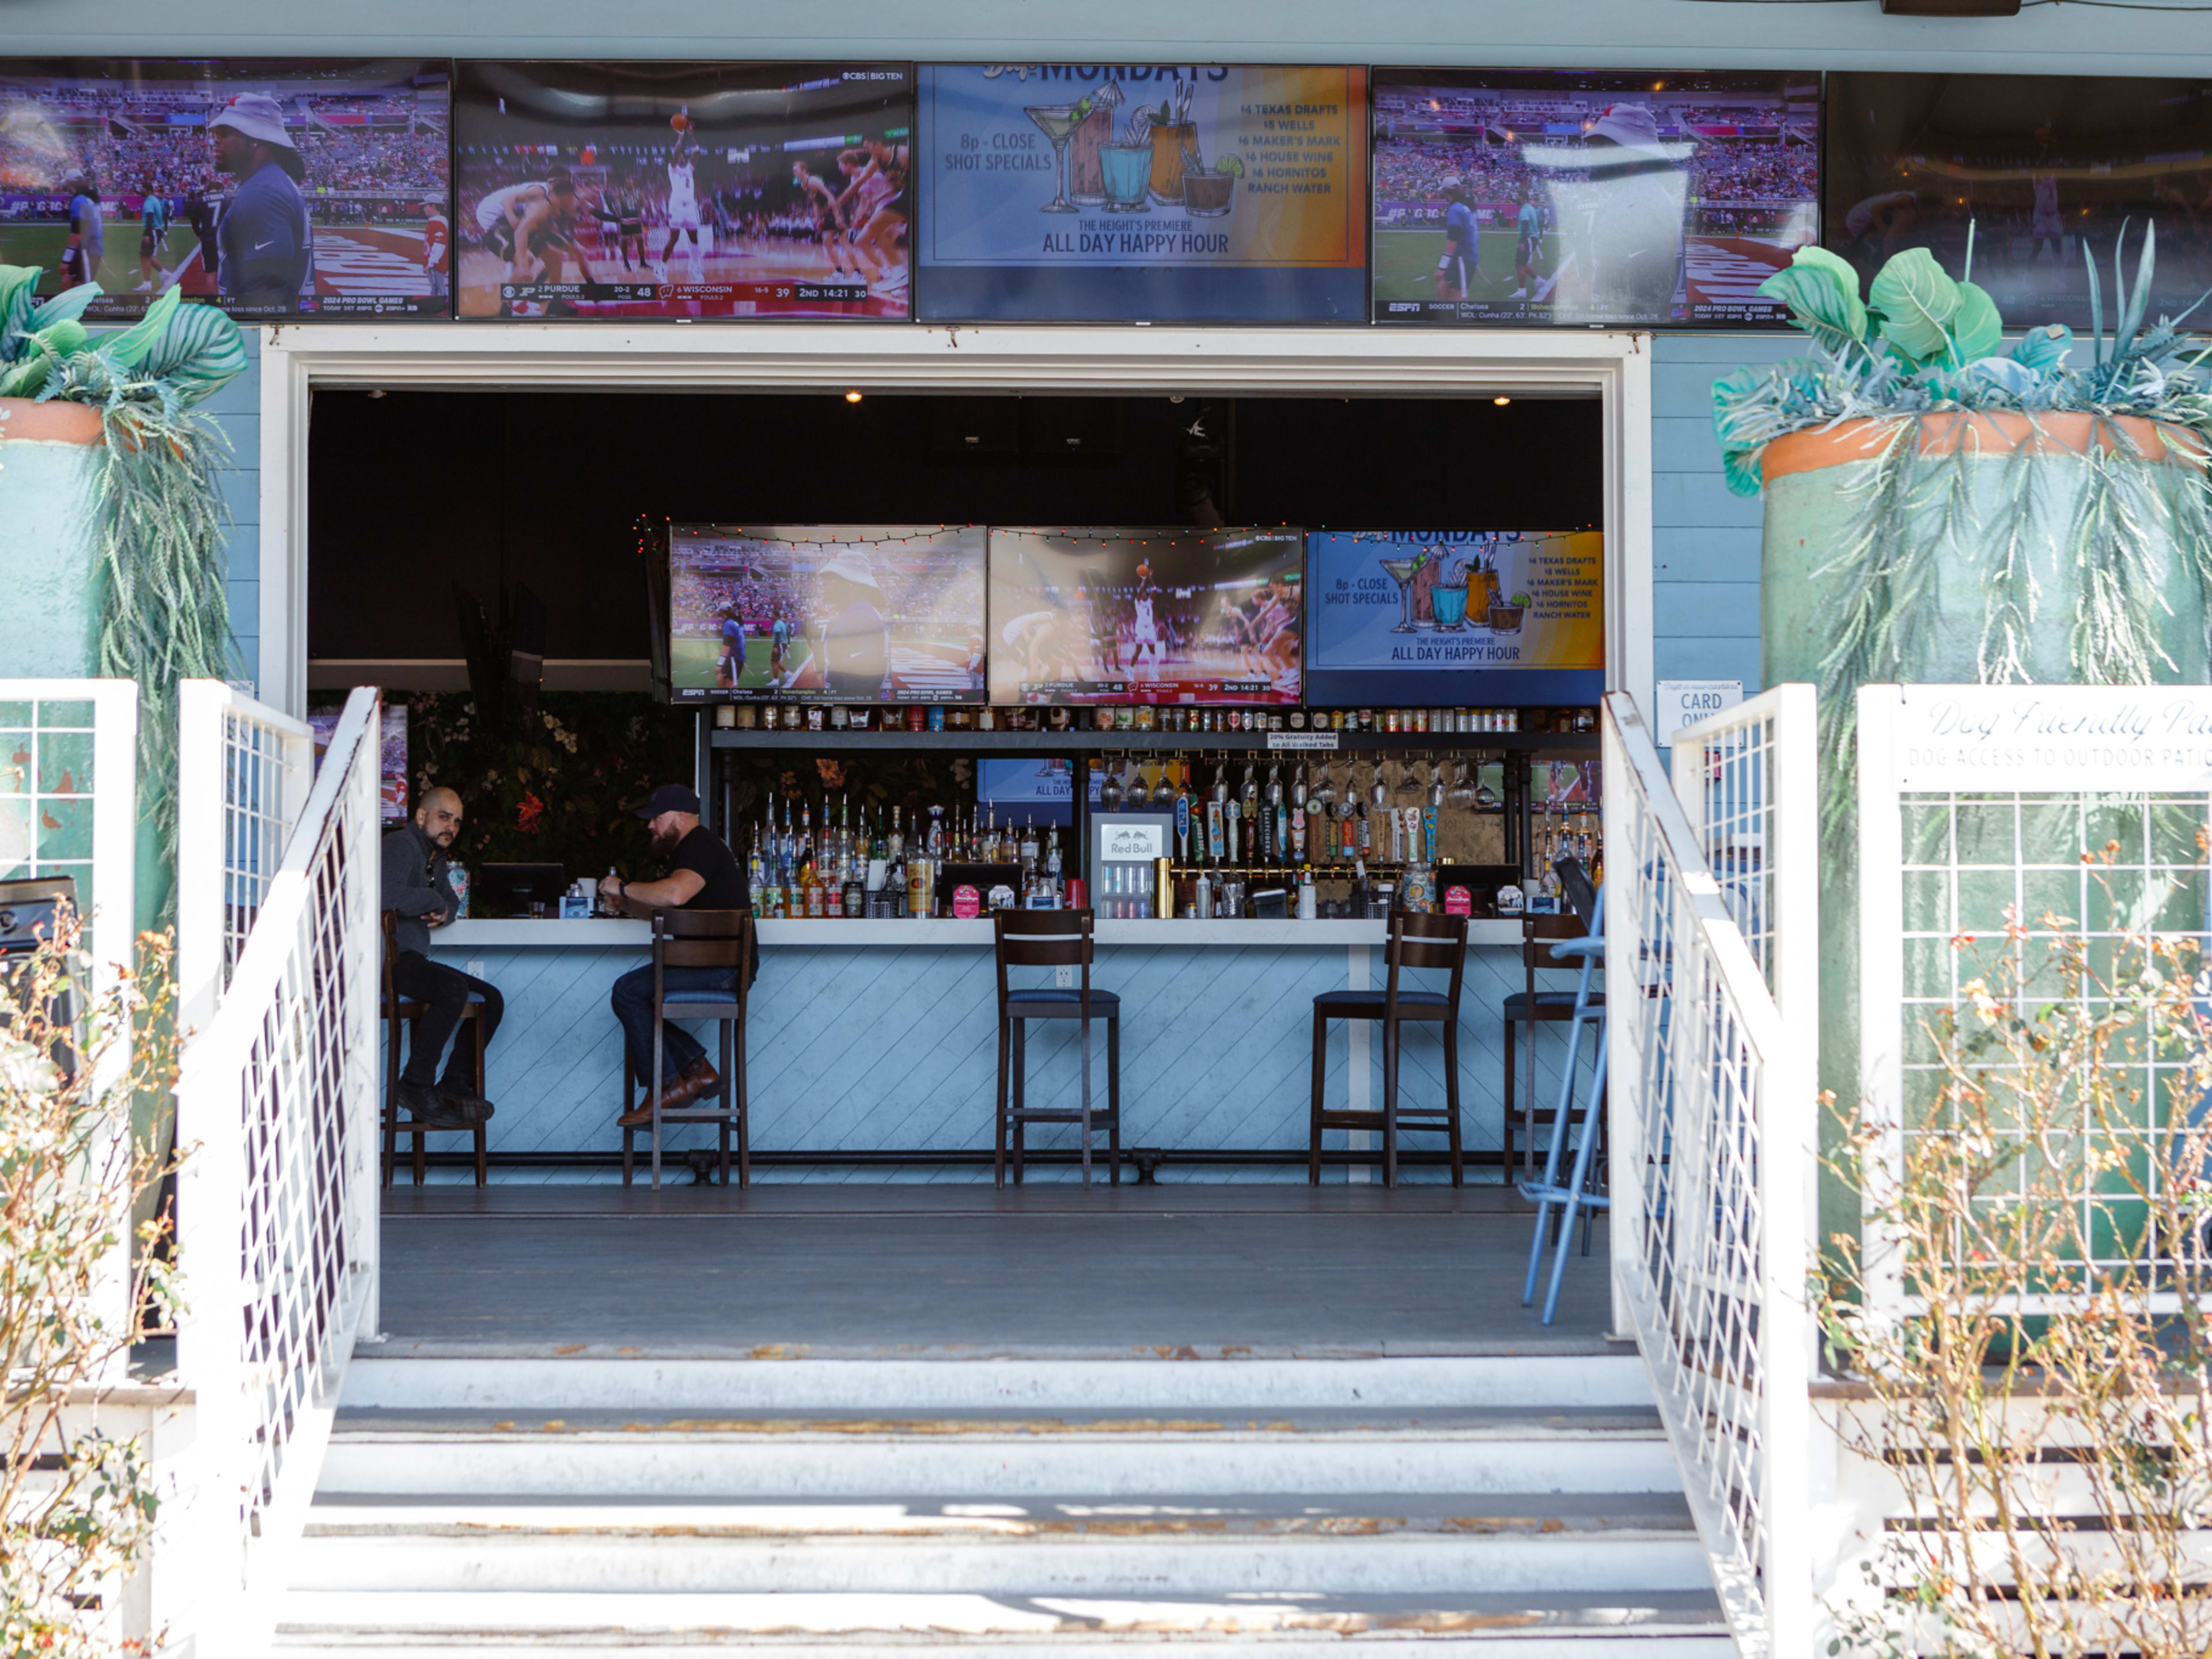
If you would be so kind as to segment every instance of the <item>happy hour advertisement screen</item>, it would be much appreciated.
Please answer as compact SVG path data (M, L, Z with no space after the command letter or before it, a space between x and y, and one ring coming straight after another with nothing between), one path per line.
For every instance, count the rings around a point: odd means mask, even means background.
M1055 320L1171 319L1354 321L1364 316L1366 72L1358 66L1105 65L927 65L919 71L922 317Z
M1309 538L1308 562L1311 587L1310 662L1316 696L1326 697L1331 676L1353 673L1376 696L1376 677L1389 677L1402 696L1420 700L1408 683L1415 677L1464 671L1584 671L1601 674L1604 665L1602 532L1595 531L1427 530L1422 531L1315 532Z
M460 67L455 131L460 242L459 313L463 317L728 319L769 315L902 319L908 316L908 181L912 106L909 70L902 64L466 63Z

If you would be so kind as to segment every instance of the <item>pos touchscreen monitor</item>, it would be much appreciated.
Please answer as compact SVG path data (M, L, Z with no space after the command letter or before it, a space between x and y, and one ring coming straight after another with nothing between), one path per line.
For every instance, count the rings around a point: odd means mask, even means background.
M84 314L92 320L134 318L170 289L246 321L449 316L449 64L440 60L136 59L0 60L0 264L39 266L40 299L89 281L104 290Z
M459 66L455 142L461 256L459 309L462 317L553 319L908 318L911 73L905 64L617 61L598 63L466 63Z
M1756 289L1818 234L1820 77L1813 73L1389 69L1375 73L1372 210L1374 218L1373 319L1384 323L1660 326L1785 322L1786 312Z
M984 531L963 526L748 526L676 524L669 531L670 696L676 702L769 700L839 702L979 702L984 701Z
M1294 528L994 528L989 532L990 701L1003 704L1296 704L1302 697L1304 533Z

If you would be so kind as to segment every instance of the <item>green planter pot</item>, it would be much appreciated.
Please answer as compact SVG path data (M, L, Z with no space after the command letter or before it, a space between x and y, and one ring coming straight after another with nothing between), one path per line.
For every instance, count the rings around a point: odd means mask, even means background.
M2032 466L2037 522L2031 561L2041 592L2025 657L2031 682L2063 684L2076 678L2069 646L2083 588L2079 569L2061 567L2059 547L2090 489L2092 444L2111 446L2089 415L1994 415L1923 416L1917 441L1922 456L1940 459L1966 450L1972 495L1985 544L1947 548L1937 560L1936 614L1917 633L1899 678L1912 684L1975 684L1995 531L2011 512L2010 467ZM1843 543L1893 422L1863 419L1772 441L1761 458L1765 504L1762 574L1762 664L1765 684L1820 683L1822 659L1835 641L1843 579L1820 575ZM1844 1103L1857 1096L1859 1071L1856 843L1847 836L1840 847L1823 842L1820 891L1820 1084ZM2154 522L2147 550L2154 590L2167 608L2158 615L2159 635L2172 666L2158 665L2164 683L2204 684L2212 678L2203 595L2185 550L2173 534L2170 507L2162 528ZM2178 490L2203 487L2185 455L2197 442L2186 430L2132 416L2116 422ZM1822 1234L1856 1228L1856 1200L1832 1178L1823 1183ZM1914 506L1931 537L1940 533L1935 506ZM1822 1125L1823 1142L1834 1150L1833 1126ZM1833 782L1824 766L1822 800Z

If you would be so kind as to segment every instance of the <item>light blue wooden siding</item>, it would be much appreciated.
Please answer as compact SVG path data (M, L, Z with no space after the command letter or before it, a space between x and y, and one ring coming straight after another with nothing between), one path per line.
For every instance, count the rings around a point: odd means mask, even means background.
M259 433L258 386L261 330L246 329L249 367L205 404L230 444L231 452L222 478L223 500L231 521L226 569L226 582L233 629L240 645L247 679L258 681L259 607Z

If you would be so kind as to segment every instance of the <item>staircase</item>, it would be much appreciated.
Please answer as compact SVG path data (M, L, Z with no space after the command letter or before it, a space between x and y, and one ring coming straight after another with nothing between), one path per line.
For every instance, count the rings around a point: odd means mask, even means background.
M1384 1642L1520 1659L1719 1659L1733 1652L1638 1359L1621 1352L1582 1356L1319 1360L793 1360L356 1358L278 1625L278 1652L511 1659L556 1651L568 1659L738 1645L890 1653L933 1647L1009 1656L1109 1647L1118 1655L1252 1643L1288 1656Z

